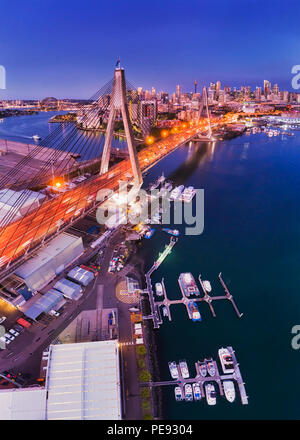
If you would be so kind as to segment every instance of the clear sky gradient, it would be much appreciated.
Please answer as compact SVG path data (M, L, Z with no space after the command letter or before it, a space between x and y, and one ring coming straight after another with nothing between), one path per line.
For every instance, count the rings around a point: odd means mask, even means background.
M149 89L153 86L158 90L174 91L177 83L181 84L183 91L192 91L195 78L200 86L220 80L223 86L261 85L264 79L279 83L280 88L291 90L291 69L294 64L300 64L300 1L294 0L137 0L3 0L0 4L0 64L7 69L7 90L0 90L0 99L59 97L74 98L88 98L112 77L114 67L119 56L129 81L134 85Z

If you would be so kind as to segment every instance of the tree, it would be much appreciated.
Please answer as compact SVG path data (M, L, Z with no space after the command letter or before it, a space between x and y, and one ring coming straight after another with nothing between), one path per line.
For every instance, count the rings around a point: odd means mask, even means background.
M138 359L138 366L140 369L144 369L146 365L145 362L145 360L143 359Z
M143 420L152 420L152 415L149 413L145 413L143 416Z
M143 388L141 392L141 394L142 398L146 398L150 397L150 389L148 388Z
M151 376L150 372L146 370L142 370L139 375L139 381L142 382L146 382L150 381L151 377Z
M139 345L137 348L137 353L142 356L146 355L146 351L147 353L145 346L143 345Z

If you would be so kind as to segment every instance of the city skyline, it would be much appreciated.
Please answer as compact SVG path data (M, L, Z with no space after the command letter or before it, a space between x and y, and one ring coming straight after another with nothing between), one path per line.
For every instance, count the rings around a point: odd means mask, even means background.
M291 68L297 61L299 45L297 41L297 12L300 6L293 1L286 5L273 2L244 1L244 9L238 8L239 2L231 1L231 8L218 0L211 6L192 1L185 8L178 2L167 1L162 5L155 1L148 7L133 0L129 6L117 0L113 9L108 3L91 0L86 8L82 10L81 3L67 0L62 5L55 1L51 3L51 14L48 13L50 2L46 0L41 4L34 1L28 6L19 1L17 15L14 6L7 4L2 8L6 20L0 31L0 64L7 69L7 90L0 90L0 99L41 99L47 96L67 98L87 98L110 77L111 68L120 57L131 83L149 90L153 87L173 93L179 83L183 92L193 91L194 81L198 81L198 91L204 85L220 80L222 84L239 88L243 86L262 86L265 79L279 84L280 89L292 91L291 82ZM67 10L68 20L64 19Z

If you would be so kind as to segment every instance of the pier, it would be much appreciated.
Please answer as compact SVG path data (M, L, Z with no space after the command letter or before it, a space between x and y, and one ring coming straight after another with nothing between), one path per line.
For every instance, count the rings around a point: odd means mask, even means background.
M212 361L215 367L216 372L215 376L206 376L204 377L200 374L198 362L195 363L196 377L183 379L180 368L177 365L178 373L178 379L169 380L165 381L158 381L156 382L152 381L140 383L140 387L146 387L171 386L179 386L184 394L184 388L185 384L190 383L198 383L200 387L201 393L201 397L205 399L204 385L208 382L214 382L218 385L219 393L222 397L224 393L222 381L227 380L231 380L235 381L238 387L240 396L241 402L244 405L248 404L248 397L245 388L245 384L242 378L239 366L235 354L235 352L231 346L228 346L227 348L233 360L234 370L233 374L220 374L217 363L216 361Z
M150 305L151 310L151 314L143 317L143 319L152 319L153 321L154 328L159 328L163 321L161 315L159 308L158 303L155 303L154 298L154 294L151 281L151 276L154 271L158 269L158 268L169 254L174 246L177 242L177 238L171 236L170 242L165 248L163 252L159 256L145 276L146 279L147 289L143 292L148 294Z
M147 289L144 293L148 293L151 309L151 314L143 317L145 319L152 319L154 324L154 328L158 328L163 322L161 314L160 307L165 307L167 311L167 316L170 322L172 319L170 308L171 305L180 304L184 304L188 315L191 320L190 311L188 305L190 301L197 302L203 302L207 303L213 316L216 317L216 314L212 304L213 301L222 300L226 300L230 301L239 319L243 316L236 305L232 295L229 291L224 281L223 281L221 272L219 273L218 278L225 291L225 295L213 296L210 295L205 288L200 275L199 276L199 280L204 296L200 297L186 297L182 292L182 298L175 300L168 299L163 278L161 282L163 291L163 300L159 301L155 301L151 281L151 275L156 269L170 251L171 250L166 248L164 252L160 257L164 256L162 260L159 264L155 263L146 275Z

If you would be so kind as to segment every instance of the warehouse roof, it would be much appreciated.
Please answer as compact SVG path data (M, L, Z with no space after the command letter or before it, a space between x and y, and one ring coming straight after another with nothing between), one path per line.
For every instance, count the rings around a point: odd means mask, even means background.
M49 242L43 249L38 251L34 256L15 270L16 275L17 275L24 279L34 272L38 269L48 261L52 259L56 255L57 255L70 246L78 242L82 243L82 237L77 237L67 233L61 233L61 234Z
M61 279L55 283L54 288L55 289L63 293L68 298L77 300L82 294L82 286L69 280L65 278L63 278Z
M94 420L105 419L114 420L121 419L121 409L118 342L114 340L106 341L90 342L71 344L51 345L50 349L46 382L46 387L48 395L46 419L79 419Z
M63 298L63 294L60 292L54 289L50 289L47 293L39 297L34 303L33 305L26 310L24 312L26 316L32 319L36 319L39 316L44 312L47 313L60 302Z
M72 279L76 281L85 286L87 286L94 278L94 274L90 271L85 269L78 266L76 266L70 271L69 271L67 275Z
M32 388L30 389L18 389L0 390L0 420L45 420L46 402L46 389L42 388Z

